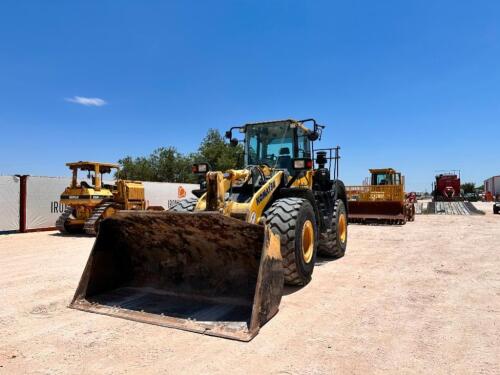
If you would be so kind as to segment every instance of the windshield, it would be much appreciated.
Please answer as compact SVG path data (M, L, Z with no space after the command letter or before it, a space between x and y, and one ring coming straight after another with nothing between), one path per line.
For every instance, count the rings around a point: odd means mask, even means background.
M246 138L246 165L257 165L266 164L273 168L288 169L292 174L292 159L296 157L311 157L310 146L310 142L304 132L301 128L291 128L289 122L282 122L280 123L272 124L252 125L247 127ZM296 142L293 141L296 133Z
M85 165L83 166L76 166L71 168L73 174L72 179L72 187L74 188L78 187L91 188L95 188L97 183L102 184L104 178L106 174L110 174L114 170L118 171L117 167L100 166L99 171L97 174L98 179L96 179L95 165ZM109 182L104 182L107 184Z
M399 173L394 174L384 173L380 173L376 174L373 174L372 179L372 185L400 185L401 183L401 174Z

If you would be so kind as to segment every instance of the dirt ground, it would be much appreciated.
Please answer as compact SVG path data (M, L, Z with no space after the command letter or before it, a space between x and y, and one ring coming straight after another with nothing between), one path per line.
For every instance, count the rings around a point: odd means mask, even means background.
M350 226L348 252L344 258L330 262L320 261L308 286L298 290L287 289L278 313L249 344L67 309L78 282L93 242L92 238L61 236L53 232L4 235L0 238L0 373L12 374L25 373L48 374L76 373L91 374L156 373L285 374L371 374L389 373L464 374L500 374L500 215L491 215L491 205L485 205L487 216L418 216L416 222L401 226Z

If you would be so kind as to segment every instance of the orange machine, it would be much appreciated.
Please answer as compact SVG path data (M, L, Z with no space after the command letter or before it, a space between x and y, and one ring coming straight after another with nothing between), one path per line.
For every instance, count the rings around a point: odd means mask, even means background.
M404 176L399 172L391 168L386 168L382 169L370 169L371 179L361 186L346 186L348 199L349 217L349 222L379 222L391 224L404 224L408 221L413 221L415 216L415 208L413 203L405 196L404 187Z

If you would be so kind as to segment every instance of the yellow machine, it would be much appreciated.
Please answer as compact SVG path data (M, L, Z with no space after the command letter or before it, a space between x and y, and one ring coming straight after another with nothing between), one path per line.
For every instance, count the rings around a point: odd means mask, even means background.
M404 176L399 172L391 168L385 168L381 169L370 169L371 176L370 181L366 181L364 185L360 186L346 186L350 216L349 218L351 222L365 222L374 221L383 222L391 224L404 224L408 221L413 221L415 216L415 211L414 204L406 199L404 188Z
M324 127L310 119L301 121L287 120L249 124L232 128L225 134L233 146L239 143L231 134L236 129L245 136L245 168L240 170L212 171L207 163L193 165L193 171L200 176L200 190L192 191L198 198L184 200L167 212L122 211L102 222L99 233L71 305L73 308L212 335L248 341L258 333L260 327L278 311L284 284L305 285L311 280L317 252L330 257L341 257L345 253L347 241L347 199L343 183L337 177L339 148L316 150L316 169L313 160L313 142L319 139ZM332 179L330 175L332 159L335 163ZM311 130L303 123L313 123Z
M110 173L114 170L118 171L118 164L81 161L66 164L72 171L72 182L61 195L60 202L68 206L56 222L56 227L62 232L96 234L100 223L104 218L114 215L117 210L145 210L144 188L141 182L117 180L115 185L103 184L103 175ZM87 180L78 181L78 171L87 171Z

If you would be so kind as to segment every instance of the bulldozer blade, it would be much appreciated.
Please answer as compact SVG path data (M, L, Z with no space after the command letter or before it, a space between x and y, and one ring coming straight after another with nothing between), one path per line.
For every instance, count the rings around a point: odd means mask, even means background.
M210 212L190 213L143 211L122 211L102 221L97 237L70 307L76 309L174 328L245 341L250 341L264 324L277 313L283 290L284 280L279 236L265 226L247 223L237 219Z
M348 201L349 213L349 219L374 220L403 220L405 217L404 203L397 201Z

